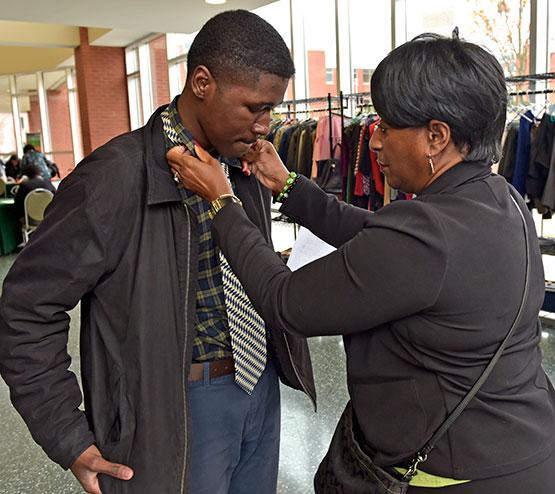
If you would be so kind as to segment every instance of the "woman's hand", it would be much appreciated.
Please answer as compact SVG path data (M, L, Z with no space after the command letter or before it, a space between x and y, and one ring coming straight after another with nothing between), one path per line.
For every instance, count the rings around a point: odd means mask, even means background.
M198 158L192 156L190 152L183 146L176 146L169 150L166 156L171 168L174 173L185 187L210 202L225 194L233 194L232 189L225 175L223 168L219 162L203 149L196 145L195 148Z
M270 142L263 140L258 140L247 154L242 157L243 165L249 168L260 182L266 187L276 194L281 192L289 175L289 172L282 162L277 152L274 147Z

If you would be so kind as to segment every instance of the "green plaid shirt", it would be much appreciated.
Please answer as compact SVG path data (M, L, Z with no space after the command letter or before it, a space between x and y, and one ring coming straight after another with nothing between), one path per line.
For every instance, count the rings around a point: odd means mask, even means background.
M190 209L196 217L199 241L198 274L198 280L196 296L196 303L195 326L197 334L194 340L192 358L193 362L201 362L214 360L232 356L231 344L226 311L221 270L219 260L219 250L212 238L211 231L211 221L208 215L210 204L199 196L186 188L178 187L184 202ZM162 114L166 147L168 150L178 142L186 146L189 151L195 155L192 134L182 125L177 109L177 96Z

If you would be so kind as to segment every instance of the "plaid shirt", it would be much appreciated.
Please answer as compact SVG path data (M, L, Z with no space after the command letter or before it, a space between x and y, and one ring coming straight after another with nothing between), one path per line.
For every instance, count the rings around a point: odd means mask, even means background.
M210 203L186 188L178 187L184 202L196 216L199 242L198 288L196 294L196 303L195 326L197 333L194 340L192 358L193 362L201 362L214 360L232 356L231 344L226 311L221 270L219 260L219 250L212 238L211 231L211 221L208 215ZM168 150L178 142L184 145L191 153L195 154L192 135L182 124L178 114L176 97L162 114L162 119L169 123L170 129L164 124L164 134L166 146Z

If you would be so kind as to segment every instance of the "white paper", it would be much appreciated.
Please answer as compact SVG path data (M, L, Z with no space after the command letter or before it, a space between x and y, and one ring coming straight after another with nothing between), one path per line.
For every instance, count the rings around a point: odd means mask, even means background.
M294 271L307 264L336 250L334 247L328 244L310 232L307 228L301 227L298 233L297 238L293 246L287 265L292 271Z

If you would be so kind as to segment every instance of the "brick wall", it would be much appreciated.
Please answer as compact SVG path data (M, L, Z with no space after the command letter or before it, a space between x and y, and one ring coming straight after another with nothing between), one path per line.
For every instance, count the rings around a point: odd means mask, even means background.
M326 74L325 51L308 50L307 54L308 74L308 86L309 92L308 97L320 97L325 96L329 93L336 95L336 83L335 70L334 68L333 84L326 84Z
M82 134L83 150L86 155L112 138L130 130L126 75L125 66L125 48L119 48L90 46L88 42L88 30L80 27L81 44L75 51L75 62Z
M39 99L37 95L33 95L29 97L30 103L30 109L28 113L29 123L29 132L34 133L41 132L42 126L41 128L40 110Z
M64 178L74 167L73 146L71 132L71 128L67 85L63 84L56 89L47 91L48 108L51 133L52 147L54 154L51 158L59 167L61 177Z
M168 63L167 60L166 35L162 35L149 42L151 65L151 70L153 86L153 99L155 108L168 103L170 99L169 88Z

